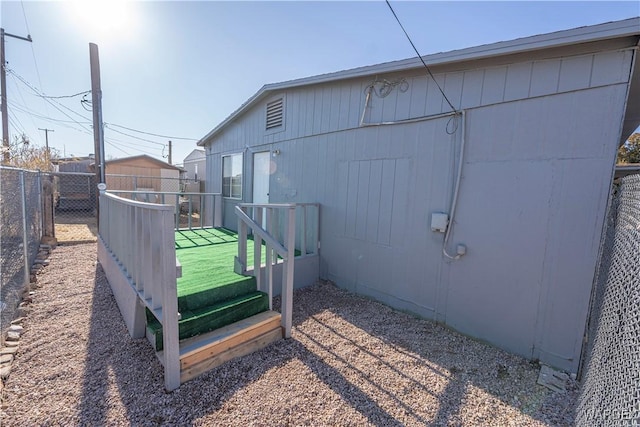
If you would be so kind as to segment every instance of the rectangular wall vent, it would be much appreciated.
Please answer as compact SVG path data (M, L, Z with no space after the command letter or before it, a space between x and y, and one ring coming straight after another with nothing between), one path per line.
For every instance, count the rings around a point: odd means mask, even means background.
M266 113L266 130L272 129L283 125L283 98L281 98L268 103L267 102Z

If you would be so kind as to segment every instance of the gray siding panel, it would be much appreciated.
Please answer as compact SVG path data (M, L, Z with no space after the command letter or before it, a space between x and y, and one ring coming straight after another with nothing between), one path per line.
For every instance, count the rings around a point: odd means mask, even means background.
M593 64L593 55L566 58L562 59L558 89L561 92L574 90L578 90L584 88L589 87L591 76L591 72Z
M435 74L435 82L431 80L429 82L426 101L425 110L425 115L429 116L431 115L440 114L442 111L442 104L443 100L442 95L436 84L437 81L441 88L444 88L444 76Z
M606 52L598 54L594 57L592 74L591 79L591 87L620 83L624 83L628 81L632 56L632 52L628 50L613 52Z
M547 61L539 61L533 63L529 96L533 97L553 94L557 92L560 70L561 61L555 60L551 60Z
M382 160L381 182L380 189L380 208L378 212L378 238L377 242L382 245L390 245L391 241L391 228L392 212L394 204L395 170L395 160L387 159Z
M506 87L507 67L501 67L497 68L490 68L485 70L482 90L481 105L487 105L497 103L503 101Z
M524 63L520 63L509 65L507 68L505 87L504 101L508 101L527 98L528 97L531 79L532 62L526 62Z
M485 70L472 70L464 73L463 89L462 94L461 108L472 108L481 105L481 100L483 88L483 83L485 76Z
M517 353L574 371L576 367L620 127L632 57L628 50L490 66L471 70L435 74L453 104L467 107L467 147L457 213L448 250L454 252L457 243L467 244L467 255L453 263L441 254L444 235L430 231L431 212L449 212L460 145L460 129L453 136L446 133L448 117L391 125L359 127L366 91L373 78L360 78L337 83L286 89L285 131L264 135L264 105L256 105L218 135L207 156L208 191L221 191L220 154L280 149L281 154L272 158L275 170L271 179L270 198L272 202L321 202L321 274L343 287L366 294L397 307L441 320L456 328ZM364 121L371 123L437 114L450 110L433 81L414 71L378 77L387 79L406 78L410 89L402 94L397 87L384 99L372 94ZM232 201L225 202L225 225L235 226Z

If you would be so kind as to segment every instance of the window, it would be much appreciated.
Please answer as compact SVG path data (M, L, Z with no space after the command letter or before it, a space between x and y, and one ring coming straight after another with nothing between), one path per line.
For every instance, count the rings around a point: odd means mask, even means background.
M267 103L266 108L266 130L269 130L283 126L283 98L280 98L271 102Z
M241 153L222 157L223 169L222 192L223 197L227 197L241 199L242 197L242 185L243 163L243 156Z

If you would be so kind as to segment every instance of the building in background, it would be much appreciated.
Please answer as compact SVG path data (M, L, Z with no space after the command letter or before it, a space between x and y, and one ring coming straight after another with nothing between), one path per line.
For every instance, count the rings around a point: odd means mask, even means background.
M183 164L183 168L185 171L185 177L190 181L204 181L206 174L206 157L204 149L195 149L184 158Z
M112 190L172 192L177 192L181 191L180 168L147 155L140 155L138 156L128 157L111 160L105 162L105 169L107 189Z

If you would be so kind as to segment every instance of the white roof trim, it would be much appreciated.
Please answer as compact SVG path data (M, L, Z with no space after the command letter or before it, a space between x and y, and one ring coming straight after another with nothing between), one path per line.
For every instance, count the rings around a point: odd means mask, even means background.
M487 58L569 45L631 36L640 35L640 17L560 31L463 49L423 56L423 58L428 65L442 65L450 63ZM257 92L197 143L201 146L205 145L206 141L215 135L267 93L278 90L376 74L387 73L421 67L423 63L415 57L407 59L367 66L309 77L265 85Z

